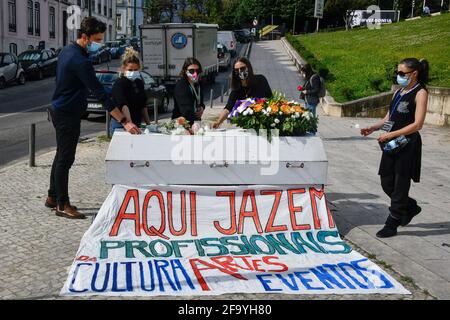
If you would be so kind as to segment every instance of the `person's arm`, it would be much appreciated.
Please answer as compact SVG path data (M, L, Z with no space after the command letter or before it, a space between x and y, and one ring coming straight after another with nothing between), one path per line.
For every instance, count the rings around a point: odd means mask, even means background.
M145 107L142 110L142 115L144 120L147 125L149 125L151 123L150 118L148 113L148 109L149 108Z
M95 70L90 62L86 60L80 64L78 64L74 70L78 77L80 79L87 89L91 90L97 98L105 107L108 112L118 121L122 123L122 124L127 131L133 134L137 134L141 131L130 121L121 122L125 115L121 111L113 102L109 95L107 94L102 85L97 78L95 74Z
M216 129L217 128L223 123L228 116L230 112L228 109L224 108L221 112L218 119L213 123L212 127Z
M213 128L218 128L226 119L230 113L238 99L238 91L233 89L230 93L227 104L221 112L218 119L217 119L215 123L214 121Z
M384 118L378 121L373 125L365 128L362 128L360 131L361 135L366 136L370 135L371 134L375 131L380 129L384 124L385 122L389 120L389 110L388 112Z
M404 127L398 130L382 134L378 139L381 142L388 141L403 135L406 136L421 130L426 116L428 95L427 91L425 89L421 89L416 96L416 102L415 121L411 124Z
M177 102L180 113L184 118L192 124L195 120L194 101L193 97L188 84L187 84L182 80L180 80L175 87L174 92L174 98Z
M196 117L200 119L201 119L202 116L205 109L204 101L203 88L201 87L200 94L200 101L199 106L202 107L202 110L196 112ZM199 86L202 86L200 85L199 83Z

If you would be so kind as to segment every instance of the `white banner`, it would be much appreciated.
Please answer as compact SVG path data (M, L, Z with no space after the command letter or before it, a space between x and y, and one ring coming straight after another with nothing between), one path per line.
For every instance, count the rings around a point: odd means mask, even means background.
M398 282L372 262L355 251L341 239L326 202L322 186L150 186L137 188L115 185L99 211L93 223L84 235L65 284L61 291L61 295L121 295L125 296L164 295L217 295L227 293L284 293L288 294L409 293Z

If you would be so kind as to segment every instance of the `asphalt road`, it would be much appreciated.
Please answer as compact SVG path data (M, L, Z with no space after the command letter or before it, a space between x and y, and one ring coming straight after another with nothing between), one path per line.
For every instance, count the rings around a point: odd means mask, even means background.
M10 164L28 157L29 131L30 124L36 123L36 154L41 154L56 146L56 140L53 126L47 119L46 107L50 104L54 89L55 82L55 78L51 77L40 81L36 81L28 80L24 86L13 84L0 91L0 168L8 164ZM87 120L83 120L81 124L81 137L93 136L105 134L105 116L99 115L91 114ZM220 96L222 85L226 83L229 72L220 72L214 85L214 98ZM171 98L169 113L163 114L158 118L164 119L170 116L173 105L173 101ZM209 100L210 88L207 85L205 95L205 105ZM116 69L119 65L119 60L113 60L109 66ZM106 64L94 66L96 69L105 68ZM242 46L238 46L238 52L241 50Z

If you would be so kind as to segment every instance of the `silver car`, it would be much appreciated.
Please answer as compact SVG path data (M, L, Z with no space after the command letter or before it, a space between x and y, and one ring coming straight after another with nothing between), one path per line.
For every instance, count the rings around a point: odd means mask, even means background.
M17 58L14 54L10 53L0 53L0 89L5 88L7 84L12 82L16 82L21 85L25 84L25 74Z

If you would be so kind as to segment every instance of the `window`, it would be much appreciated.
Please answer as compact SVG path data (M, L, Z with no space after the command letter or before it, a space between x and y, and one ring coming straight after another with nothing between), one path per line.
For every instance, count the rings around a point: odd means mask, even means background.
M50 7L49 10L49 37L54 39L55 37L55 9L54 7Z
M35 34L36 36L40 36L40 3L36 2L35 3Z
M8 65L12 63L13 63L13 59L12 59L11 55L7 54L4 56L3 63Z
M9 52L15 54L13 55L17 55L17 44L13 43L10 43L9 48Z
M28 33L29 35L33 35L33 5L32 1L29 0L27 3L27 17Z
M106 2L105 2L103 7L104 11L103 12L104 16L107 16L107 9Z
M112 0L109 0L109 17L112 18L112 9L113 5L112 4Z
M113 26L109 25L109 38L110 42L112 39L112 27Z
M17 31L16 20L16 0L8 0L8 6L9 24L9 31L11 32L15 32Z
M81 9L81 0L77 0L77 4Z
M101 0L98 0L97 5L97 10L98 14L101 14Z
M122 16L123 15L119 14L117 15L116 16L116 29L118 30L122 30Z

